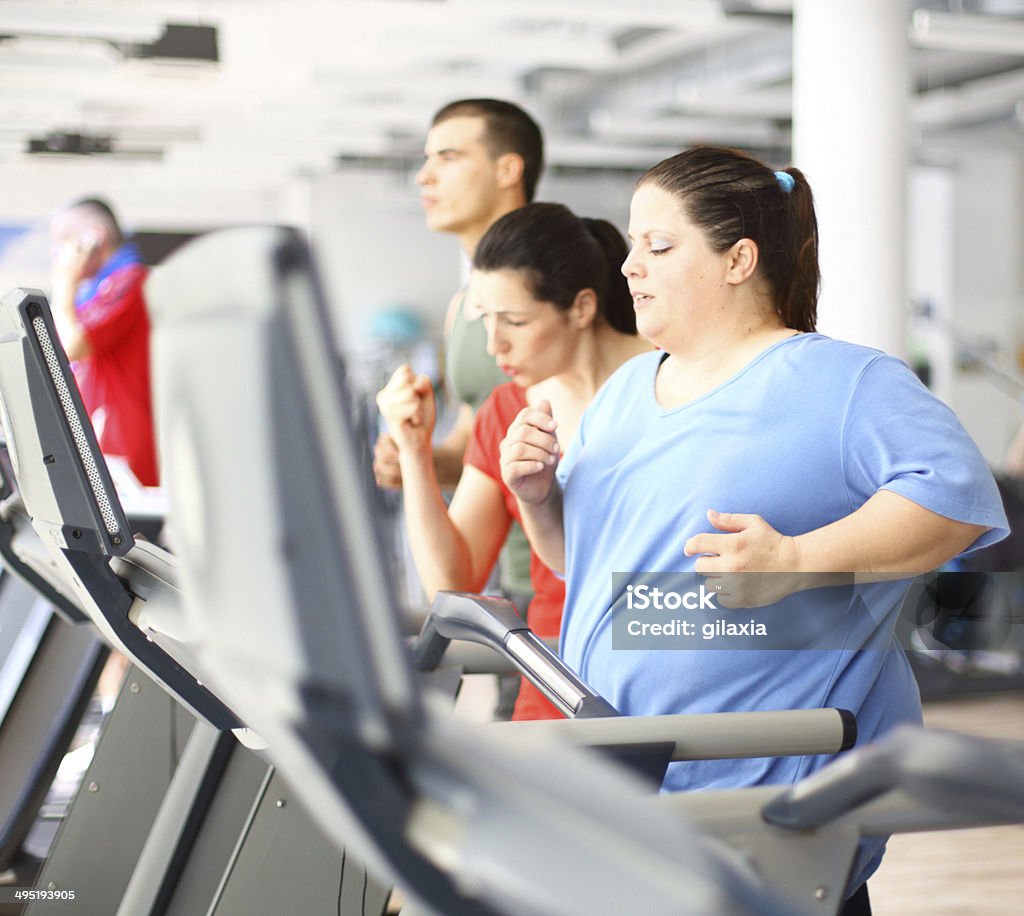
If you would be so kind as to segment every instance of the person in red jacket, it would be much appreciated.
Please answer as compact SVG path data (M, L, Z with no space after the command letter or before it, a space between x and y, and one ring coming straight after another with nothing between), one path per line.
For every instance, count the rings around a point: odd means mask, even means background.
M142 485L153 486L159 484L154 436L150 386L149 321L143 289L147 271L135 246L127 242L109 205L100 199L83 198L61 209L52 219L53 263L51 305L57 330L68 356L103 453L123 457Z

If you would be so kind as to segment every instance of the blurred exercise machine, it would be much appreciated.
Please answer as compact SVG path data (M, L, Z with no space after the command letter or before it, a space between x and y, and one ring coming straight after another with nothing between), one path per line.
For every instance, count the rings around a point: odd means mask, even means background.
M5 425L20 466L41 469L42 474L22 473L24 497L34 533L48 546L58 586L73 593L83 612L112 643L136 662L115 711L148 698L167 705L163 692L154 690L150 678L180 700L178 738L185 749L159 760L167 741L141 730L161 718L152 710L113 717L41 877L46 887L75 888L83 905L104 912L278 912L274 894L284 895L303 911L316 911L323 906L325 880L333 897L346 898L346 888L357 887L360 913L378 911L387 895L346 852L324 842L297 805L291 810L301 832L282 831L280 812L288 807L275 771L264 763L246 766L252 755L238 749L228 730L244 731L235 715L196 678L189 621L183 618L176 594L174 557L151 545L134 541L74 389L64 355L54 345L46 302L36 294L18 294L5 298L2 317L9 332L0 348L0 387L6 407ZM839 715L824 713L822 735L789 751L835 752L845 735ZM100 775L108 765L138 778L120 804L98 808L96 802L115 781ZM124 829L104 842L103 812L118 811L121 818L128 807L136 831ZM678 742L665 739L686 724L666 721L656 737L673 753ZM297 878L296 859L312 870L298 895L289 883ZM572 675L554 658L550 676L571 681ZM245 774L229 778L229 759ZM29 912L49 912L46 903L35 903ZM346 867L356 871L358 880L343 880ZM284 873L268 867L268 861L285 867ZM276 853L267 855L268 835Z
M37 540L33 532L27 540L18 532L27 528L27 522L20 510L5 451L0 445L0 552L3 566L0 576L0 886L34 884L40 862L24 851L25 842L88 705L108 651L89 628L75 625L85 619L80 610L64 595L54 590L21 551L26 541Z
M33 341L18 333L0 341L0 390L16 419L2 412L15 469L36 464L44 475L19 474L26 526L16 535L23 554L36 556L37 586L72 595L78 618L92 624L73 628L93 641L95 631L133 662L83 781L34 885L42 889L74 889L77 911L101 913L227 913L282 912L281 901L290 901L297 912L322 912L343 896L366 903L366 912L380 912L387 894L374 886L358 863L326 843L272 766L238 743L230 729L242 730L237 717L193 676L187 634L182 630L172 558L156 546L134 540L84 414L63 353L53 346L55 338L45 301L33 300L29 322L37 321ZM67 899L33 901L28 913L67 912ZM30 756L39 746L25 743L23 753ZM6 309L0 319L23 320Z

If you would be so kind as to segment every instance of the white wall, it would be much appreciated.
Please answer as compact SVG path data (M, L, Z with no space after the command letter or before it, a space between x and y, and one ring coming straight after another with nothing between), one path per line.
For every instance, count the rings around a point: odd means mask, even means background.
M935 310L936 321L911 320L911 341L926 346L932 366L932 390L953 408L992 466L1000 466L1007 446L1024 417L1020 400L1000 390L983 370L962 368L961 352L949 330L970 343L991 343L993 360L1022 375L1014 361L1024 341L1024 296L1020 253L1024 244L1024 161L1011 153L958 150L945 166L917 167L911 171L909 186L908 253L908 288L912 302L927 298Z
M311 230L328 295L339 317L340 345L347 351L364 343L369 323L376 312L389 306L404 305L418 313L432 333L440 334L446 305L460 283L460 250L456 238L430 232L425 225L417 191L409 173L375 169L349 168L314 180L311 198Z
M954 266L954 209L955 175L950 167L916 167L909 172L907 203L907 288L911 303L918 306L927 303L936 318L932 321L922 317L911 319L909 339L911 356L920 355L928 359L931 367L931 390L948 404L953 404L955 382L954 349L951 339L942 327L952 321L954 302L953 284Z
M954 178L953 274L953 323L973 337L990 339L1009 358L1014 358L1024 339L1024 285L1022 281L1021 251L1024 246L1024 163L1019 156L1004 152L975 151L960 156ZM966 422L989 461L998 465L1011 437L1024 418L1019 400L997 390L982 373L959 373L951 406Z
M580 216L603 218L613 222L625 236L628 224L629 206L636 180L641 173L634 172L557 175L548 176L540 185L538 199L564 203Z

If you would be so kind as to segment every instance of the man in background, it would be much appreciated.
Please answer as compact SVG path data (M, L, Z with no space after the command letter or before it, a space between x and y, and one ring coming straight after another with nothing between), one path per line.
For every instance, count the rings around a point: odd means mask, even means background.
M507 101L483 98L458 100L445 105L435 114L425 142L425 160L416 177L428 229L457 236L468 265L484 232L500 217L532 201L543 167L543 138L539 126L523 109ZM445 322L445 359L448 388L459 405L456 423L446 438L435 447L433 457L441 487L454 488L461 476L463 455L470 436L474 414L496 385L508 380L486 350L486 332L481 318L466 307L464 287L452 297ZM504 593L524 609L532 593L529 577L529 548L518 524L512 529L500 562L500 584ZM397 447L386 433L376 441L373 470L380 487L401 489Z
M135 246L127 242L109 205L98 198L82 198L59 210L50 221L53 250L51 305L57 330L74 371L86 410L90 415L102 453L123 457L142 485L155 486L158 481L150 387L149 322L143 291L147 270Z

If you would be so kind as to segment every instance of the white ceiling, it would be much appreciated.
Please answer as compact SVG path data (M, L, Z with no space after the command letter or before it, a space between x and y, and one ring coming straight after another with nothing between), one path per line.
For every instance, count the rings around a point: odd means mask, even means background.
M790 136L791 3L781 0L432 0L0 0L0 119L0 165L71 161L78 170L130 163L167 187L205 179L263 192L298 175L321 174L346 161L412 163L418 158L430 113L452 98L488 95L520 101L545 127L551 165L578 168L637 168L693 142L720 142L785 159ZM916 90L911 114L918 157L960 145L983 144L1024 148L1024 3L1017 0L914 0L915 15L909 30ZM167 23L215 26L220 60L216 63L137 58L135 47L156 41ZM83 156L27 154L28 143L59 132L108 139L112 152Z

